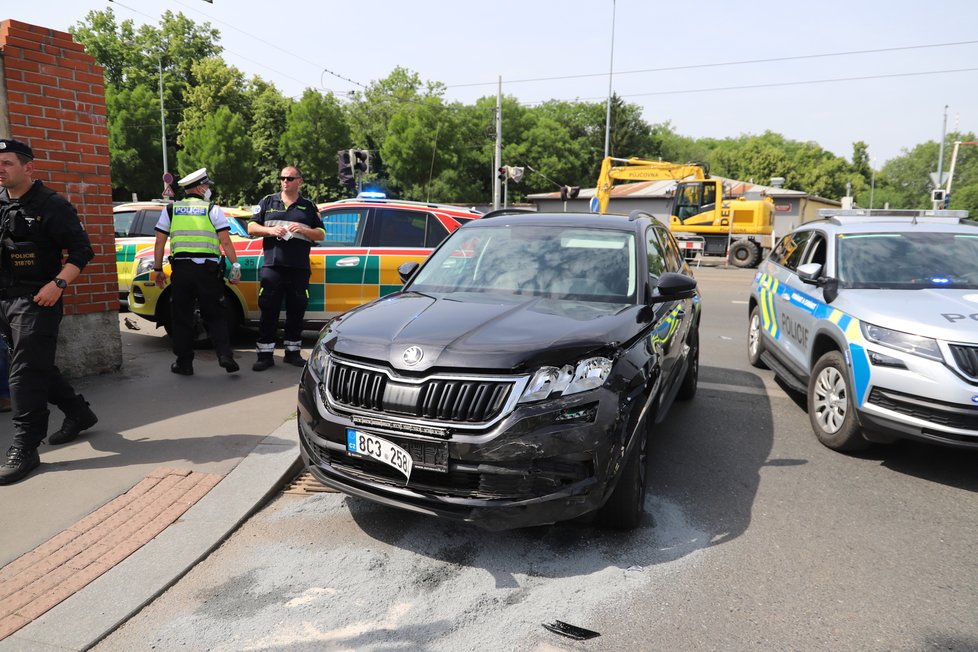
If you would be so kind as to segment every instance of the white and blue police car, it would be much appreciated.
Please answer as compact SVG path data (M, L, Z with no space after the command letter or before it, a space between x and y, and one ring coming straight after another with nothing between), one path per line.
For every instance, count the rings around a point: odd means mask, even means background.
M962 448L978 449L978 223L967 219L967 211L822 210L819 220L803 224L782 239L759 268L752 285L749 301L748 357L752 366L771 369L787 386L806 395L810 421L818 440L831 449L848 452L903 438L927 441Z

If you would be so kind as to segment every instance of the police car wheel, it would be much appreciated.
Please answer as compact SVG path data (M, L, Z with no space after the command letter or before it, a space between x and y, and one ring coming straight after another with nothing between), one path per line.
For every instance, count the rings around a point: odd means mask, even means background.
M869 446L869 442L862 437L853 403L847 368L842 354L837 351L830 351L822 356L815 365L808 385L808 411L813 431L820 442L828 448L839 451L852 451L864 449Z
M768 368L760 358L765 349L762 338L762 326L760 310L759 306L755 306L752 310L750 316L748 334L748 358L749 362L754 368L765 369Z

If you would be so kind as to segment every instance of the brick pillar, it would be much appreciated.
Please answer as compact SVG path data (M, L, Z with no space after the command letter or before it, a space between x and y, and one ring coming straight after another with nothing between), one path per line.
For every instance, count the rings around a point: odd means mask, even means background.
M0 136L26 141L36 153L34 178L63 195L76 207L96 254L64 296L65 310L58 350L58 365L68 375L77 376L116 370L121 367L121 343L118 318L118 284L116 271L109 154L103 71L70 34L13 20L0 21Z

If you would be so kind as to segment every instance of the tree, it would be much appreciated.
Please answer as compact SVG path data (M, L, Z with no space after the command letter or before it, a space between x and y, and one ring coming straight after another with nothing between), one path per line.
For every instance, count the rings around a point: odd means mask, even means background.
M250 130L252 144L258 165L258 187L254 197L258 198L274 191L279 187L278 178L281 168L290 164L280 152L280 137L286 130L288 111L292 101L281 94L274 86L256 77L252 80L249 92L253 119Z
M243 73L236 68L229 66L221 59L216 56L194 63L192 70L197 83L188 87L184 95L185 108L182 120L178 127L178 143L182 145L187 134L197 130L207 117L214 114L218 107L228 107L232 113L242 116L249 125L251 108L247 97Z
M110 86L106 93L107 112L114 117L108 124L109 146L112 153L110 164L115 198L124 200L130 198L133 192L144 198L159 196L162 185L162 153L160 144L159 105L156 93L143 85L136 85L128 89L116 90ZM155 157L149 159L146 153L155 151Z
M349 127L344 113L333 94L324 95L313 89L306 89L300 100L289 107L286 118L286 127L279 140L279 151L284 160L299 167L305 177L304 192L313 198L322 201L347 196L347 189L341 188L337 176L337 151L352 147Z
M230 108L223 106L204 119L199 127L185 136L183 149L179 151L177 157L180 175L185 175L201 167L206 167L213 182L216 200L228 204L248 203L254 187L255 163L253 150L246 123L241 115L233 113Z

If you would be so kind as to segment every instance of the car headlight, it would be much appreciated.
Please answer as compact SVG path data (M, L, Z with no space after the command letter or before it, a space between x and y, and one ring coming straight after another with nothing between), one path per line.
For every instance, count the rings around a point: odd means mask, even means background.
M143 274L147 274L153 271L153 260L150 258L144 258L139 260L136 266L134 274L137 276Z
M580 361L576 366L566 365L562 367L541 367L532 377L519 401L521 403L533 402L553 397L569 395L597 388L603 385L609 376L612 365L612 360L602 357L595 357Z
M320 380L324 379L326 366L329 359L329 353L323 343L324 339L320 339L315 346L307 364L308 371L316 378Z
M936 340L929 338L893 330L885 328L864 322L860 322L860 327L865 338L874 343L915 355L938 361L943 363L943 357Z

